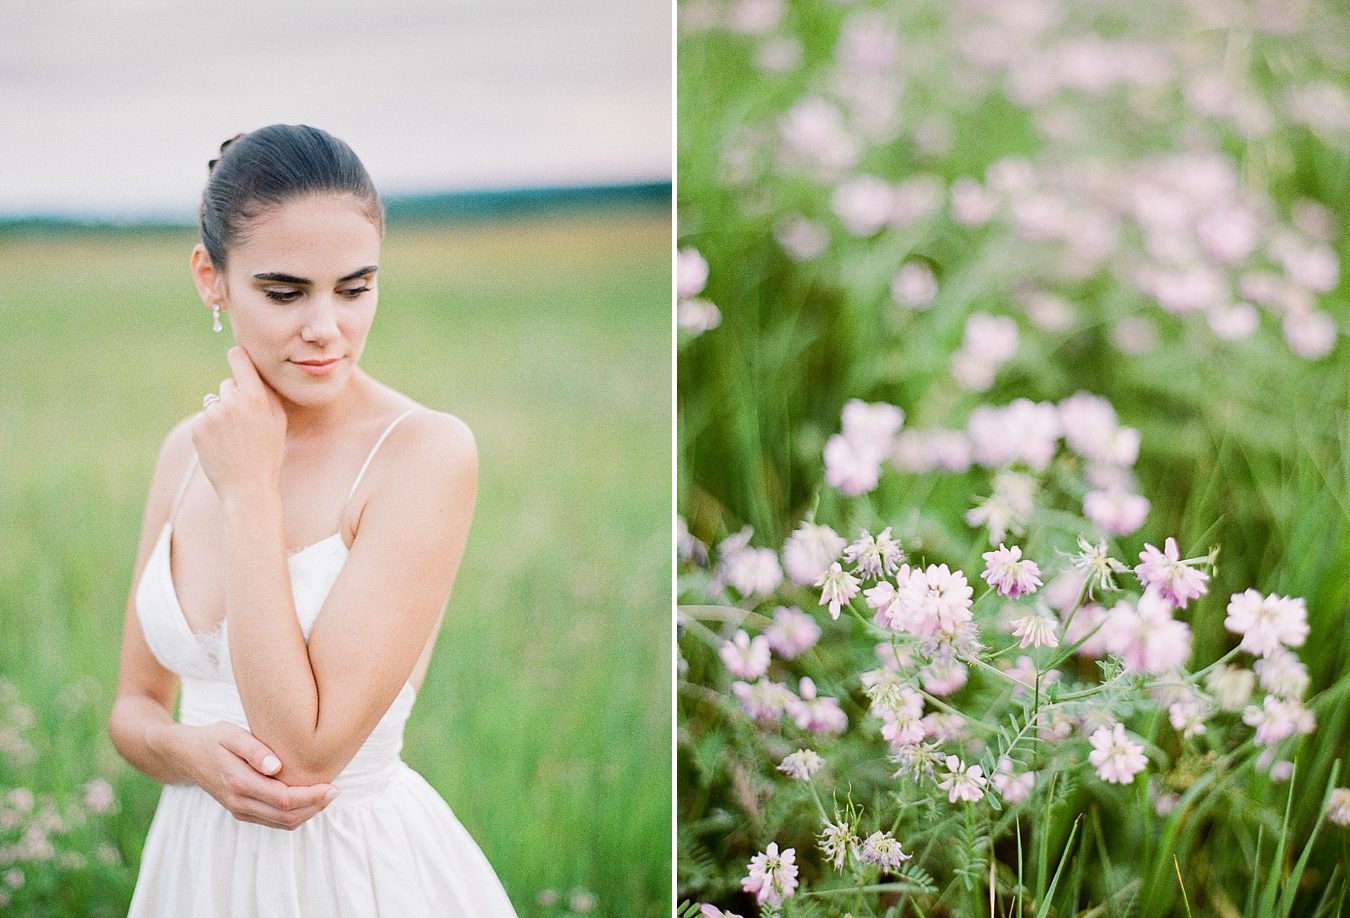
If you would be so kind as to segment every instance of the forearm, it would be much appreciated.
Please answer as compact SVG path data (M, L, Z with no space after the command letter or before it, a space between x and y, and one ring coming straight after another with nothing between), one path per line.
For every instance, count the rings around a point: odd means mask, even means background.
M259 488L226 500L226 513L229 538L229 569L226 603L231 665L250 731L275 751L287 765L284 779L291 783L314 748L319 706L318 690L304 637L296 617L286 557L281 500L276 488Z
M184 759L179 750L185 728L174 720L161 704L151 698L143 696L123 696L116 699L109 717L109 734L115 748L133 766L161 784L194 784L194 779L184 767Z

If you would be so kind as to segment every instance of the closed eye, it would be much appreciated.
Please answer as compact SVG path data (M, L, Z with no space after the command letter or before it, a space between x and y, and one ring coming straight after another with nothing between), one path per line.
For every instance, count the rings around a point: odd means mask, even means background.
M357 288L352 288L342 291L346 295L350 298L354 299L361 294L368 292L371 288L368 286L364 286Z
M284 302L288 302L296 298L300 295L300 291L296 290L273 290L269 289L264 291L267 297L275 301Z

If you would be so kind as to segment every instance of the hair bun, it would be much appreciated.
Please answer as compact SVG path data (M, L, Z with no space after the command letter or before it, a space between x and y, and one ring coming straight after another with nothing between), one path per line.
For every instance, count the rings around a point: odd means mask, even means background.
M236 141L246 136L245 133L239 133L221 143L219 149L222 155L228 147ZM212 172L221 158L217 157L208 161L208 173Z

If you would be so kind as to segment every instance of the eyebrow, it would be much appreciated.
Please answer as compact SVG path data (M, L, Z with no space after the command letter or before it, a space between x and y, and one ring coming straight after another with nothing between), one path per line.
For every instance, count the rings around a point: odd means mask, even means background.
M265 272L254 275L255 279L288 283L299 285L309 285L313 283L310 279L279 272ZM377 266L372 265L361 268L338 279L338 283L343 282L377 272Z

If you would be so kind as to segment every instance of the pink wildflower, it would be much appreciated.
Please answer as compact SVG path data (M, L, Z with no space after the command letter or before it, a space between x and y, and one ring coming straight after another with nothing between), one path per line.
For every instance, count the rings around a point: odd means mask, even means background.
M731 673L741 679L757 679L767 672L770 661L770 648L768 640L763 636L757 636L752 640L744 629L739 629L731 640L724 642L719 649L719 655Z
M864 529L856 540L843 549L845 560L853 564L857 573L871 579L896 574L905 558L904 553L899 544L893 539L891 527L887 527L874 537Z
M829 569L830 564L838 558L846 543L844 539L828 526L803 521L787 540L782 549L783 568L791 581L802 586L810 585Z
M1253 588L1231 597L1224 623L1226 629L1242 635L1241 648L1256 656L1267 656L1280 646L1297 647L1303 644L1309 632L1306 608L1303 599L1277 596L1273 594L1263 597Z
M1192 637L1188 624L1173 619L1170 604L1151 589L1146 591L1134 608L1126 601L1119 602L1109 613L1103 628L1108 649L1122 656L1126 669L1157 674L1168 673L1184 665L1190 656Z
M1089 761L1097 770L1098 775L1104 782L1125 784L1132 783L1133 778L1147 766L1147 759L1143 752L1143 746L1130 740L1126 735L1123 725L1116 723L1113 728L1101 726L1089 737L1094 750L1089 754Z
M949 802L956 803L959 799L971 802L979 801L983 796L983 790L988 782L983 776L981 765L966 766L957 756L951 755L946 758L945 766L948 772L938 783L939 788L948 791Z
M821 635L821 629L812 617L798 608L780 606L775 608L773 615L773 624L766 628L764 634L772 650L785 660L792 659L814 646Z
M741 918L741 916L721 909L709 904L705 903L700 905L700 914L705 918Z
M843 570L837 561L830 565L829 569L815 581L815 585L822 588L821 605L828 604L831 617L836 620L839 618L841 606L849 602L859 591L860 583L853 575Z
M986 562L986 571L980 576L1002 595L1013 598L1034 593L1041 584L1039 565L1029 559L1023 560L1020 546L1006 548L1001 542L997 550L983 553L982 557Z
M1048 646L1053 648L1059 646L1059 640L1055 634L1054 623L1047 617L1037 614L1032 614L1013 621L1013 636L1021 639L1019 647L1024 649L1030 646Z
M905 861L909 860L913 856L903 852L900 842L889 833L878 831L869 836L862 844L859 859L867 863L873 864L883 869L897 869Z
M798 690L801 698L794 698L789 701L787 709L799 728L823 735L837 735L847 731L847 717L840 707L837 699L826 697L818 698L813 680L804 676L800 681Z
M1085 495L1083 507L1084 515L1092 522L1111 535L1121 536L1133 533L1143 525L1150 508L1150 502L1144 497L1119 490L1094 490Z
M825 474L827 484L850 496L857 496L874 490L879 482L883 453L868 445L851 443L845 436L836 434L828 439L824 452Z
M1315 725L1313 714L1296 699L1281 699L1273 695L1267 695L1263 700L1262 707L1248 706L1243 713L1243 722L1255 728L1254 744L1264 746L1273 745L1293 735L1311 732Z
M901 584L891 611L892 629L906 631L921 637L931 637L938 633L953 634L961 623L970 621L973 591L961 571L951 571L945 564L931 565L924 569L913 568Z
M1165 550L1161 552L1151 544L1146 544L1144 551L1140 553L1141 563L1134 570L1145 589L1154 588L1160 596L1179 608L1185 608L1189 600L1204 595L1207 591L1205 584L1209 578L1207 574L1179 559L1179 551L1175 539L1169 536L1165 542Z
M991 778L1002 797L1009 803L1015 804L1022 801L1029 795L1035 784L1036 773L1032 771L1027 771L1018 775L1013 773L1013 762L1005 756L1000 758L996 769Z
M765 851L754 856L748 866L749 874L742 882L744 892L754 893L759 904L768 904L774 907L781 906L783 899L792 896L798 884L798 868L795 863L795 849L789 848L780 853L776 842L769 844Z

